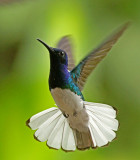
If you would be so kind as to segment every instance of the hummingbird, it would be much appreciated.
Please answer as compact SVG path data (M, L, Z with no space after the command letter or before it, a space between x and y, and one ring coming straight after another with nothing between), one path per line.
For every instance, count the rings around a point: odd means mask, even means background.
M58 43L56 48L51 47L41 40L37 39L40 42L46 47L49 52L50 60L49 88L49 89L57 107L50 108L32 116L26 123L32 130L36 130L34 136L38 141L42 142L47 141L47 145L49 148L58 149L62 148L64 151L85 150L91 148L93 149L99 147L107 145L110 142L116 137L116 132L118 129L119 123L116 117L117 112L115 108L109 105L105 104L90 102L85 101L82 91L84 87L86 81L91 72L92 72L100 61L105 57L112 47L127 28L129 23L126 23L123 25L112 34L96 48L89 53L86 57L82 59L78 65L75 65L74 59L73 57L71 41L69 36L62 37Z

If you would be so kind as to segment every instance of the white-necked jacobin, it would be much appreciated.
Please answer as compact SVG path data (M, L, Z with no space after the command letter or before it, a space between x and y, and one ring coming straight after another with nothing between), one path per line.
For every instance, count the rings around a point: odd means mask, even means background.
M80 150L84 150L90 148L94 148L103 146L109 143L116 137L116 133L114 132L118 130L118 120L116 120L116 110L112 107L106 104L94 103L85 101L81 91L82 91L85 83L88 77L93 70L101 60L105 57L112 47L123 33L128 26L128 23L126 23L100 45L90 53L75 67L70 40L68 36L63 37L59 42L56 49L48 46L48 45L39 39L37 40L40 42L48 49L50 57L50 64L49 87L50 91L58 108L54 107L50 108L39 113L33 116L27 121L27 125L33 130L37 130L34 135L36 139L42 142L47 140L47 145L51 148L57 149L61 148L66 151L74 151L76 148Z

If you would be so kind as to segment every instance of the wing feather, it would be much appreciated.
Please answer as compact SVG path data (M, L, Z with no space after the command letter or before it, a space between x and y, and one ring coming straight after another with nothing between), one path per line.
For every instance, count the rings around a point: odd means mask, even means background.
M82 90L87 79L90 74L101 60L105 57L112 47L117 41L119 38L123 33L125 31L129 24L129 22L127 22L121 27L113 34L109 37L100 45L95 49L79 63L71 72L71 76L80 89Z
M61 38L57 45L57 48L64 50L67 54L68 56L68 70L72 71L71 70L75 67L75 64L72 51L72 44L70 36L65 36Z

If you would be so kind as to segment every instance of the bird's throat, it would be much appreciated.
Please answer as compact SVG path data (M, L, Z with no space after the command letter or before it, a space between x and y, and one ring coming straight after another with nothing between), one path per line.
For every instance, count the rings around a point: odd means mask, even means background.
M67 71L67 66L62 64L59 64L55 65L57 64L53 65L51 62L50 69L49 84L49 86L50 90L56 88L56 87L63 88L64 88L68 85L69 81L70 74L68 70Z

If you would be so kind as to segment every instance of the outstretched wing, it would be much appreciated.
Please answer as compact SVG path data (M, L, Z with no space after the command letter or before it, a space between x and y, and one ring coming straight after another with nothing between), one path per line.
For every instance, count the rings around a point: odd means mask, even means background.
M112 35L100 45L95 49L79 63L71 72L71 75L73 79L80 89L81 91L83 88L87 78L93 70L101 60L105 57L112 47L117 41L119 38L123 33L126 29L128 27L129 23L127 23L122 26L122 27L118 29L116 33Z
M72 45L70 36L65 36L61 38L57 45L57 48L64 50L67 54L68 56L68 70L72 71L71 70L75 67L75 64L72 52Z

